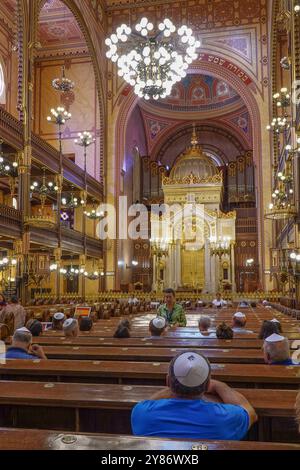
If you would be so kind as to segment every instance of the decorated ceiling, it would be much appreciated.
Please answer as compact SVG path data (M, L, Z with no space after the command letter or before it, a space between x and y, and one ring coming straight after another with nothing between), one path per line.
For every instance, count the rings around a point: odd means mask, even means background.
M207 152L209 148L215 155L220 155L226 148L227 158L230 160L252 146L252 128L249 113L241 96L225 81L206 74L190 74L184 80L173 87L172 94L166 99L155 101L139 100L138 105L140 112L138 116L142 117L148 152L151 158L167 161L171 165L174 157L182 151L189 145L190 129L193 123L198 123L200 135L200 142L204 145L210 141L210 146L206 146ZM166 150L167 146L173 150ZM133 127L138 124L133 122Z
M155 101L150 102L152 106L158 107L175 111L191 111L210 110L228 107L238 104L241 106L242 101L238 93L231 88L226 82L212 76L196 74L197 75L189 75L180 82L174 85L172 90L172 94L163 100Z
M60 50L66 48L69 50L74 49L78 52L87 52L86 43L83 34L72 12L59 0L47 0L44 5L40 13L38 28L38 35L43 53L46 49L49 53L53 53L59 48Z

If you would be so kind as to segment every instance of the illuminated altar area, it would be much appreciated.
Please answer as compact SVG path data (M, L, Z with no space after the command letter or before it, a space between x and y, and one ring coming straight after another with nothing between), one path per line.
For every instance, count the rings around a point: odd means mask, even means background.
M153 272L153 290L159 291L168 286L177 289L188 289L206 293L213 293L217 291L227 289L235 292L234 253L236 212L223 213L220 209L222 204L223 176L210 157L206 155L198 144L196 133L194 128L190 147L177 158L169 176L163 176L162 185L165 204L171 207L168 226L163 236L152 240ZM187 207L192 208L188 214Z

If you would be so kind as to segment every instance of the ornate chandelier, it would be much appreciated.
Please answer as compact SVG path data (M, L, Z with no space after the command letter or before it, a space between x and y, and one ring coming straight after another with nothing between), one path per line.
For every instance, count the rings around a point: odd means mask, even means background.
M177 29L170 19L164 19L158 26L158 31L154 31L154 26L145 16L132 30L128 25L123 24L117 28L116 32L106 39L105 44L110 48L105 55L118 65L118 75L131 85L138 96L147 100L164 98L170 94L173 85L185 77L189 66L199 55L195 52L200 46L200 41L196 40L191 29L184 25Z
M52 86L54 89L63 93L67 93L71 91L74 87L75 86L74 82L73 82L65 76L65 66L63 66L62 69L62 77L60 78L56 78L52 80Z
M46 182L46 168L43 168L43 174L42 181L41 185L36 181L33 182L30 187L31 192L34 193L38 194L39 197L41 201L41 205L44 206L47 198L48 196L53 194L57 192L58 190L58 186L52 181Z
M84 206L85 204L85 200L83 199L79 199L73 192L73 190L72 189L70 196L70 198L64 197L61 199L61 203L62 207L70 209L76 209L77 207Z

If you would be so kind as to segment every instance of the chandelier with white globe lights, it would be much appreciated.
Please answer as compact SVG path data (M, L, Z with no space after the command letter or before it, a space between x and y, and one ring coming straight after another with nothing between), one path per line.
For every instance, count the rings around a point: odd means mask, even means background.
M154 25L145 17L131 29L127 24L122 24L105 42L109 49L105 56L118 65L118 75L133 87L136 95L147 100L163 98L171 94L172 86L186 76L189 65L198 57L197 50L200 46L200 41L195 38L191 29L184 25L177 29L170 19L164 19L158 26L158 31L154 32Z

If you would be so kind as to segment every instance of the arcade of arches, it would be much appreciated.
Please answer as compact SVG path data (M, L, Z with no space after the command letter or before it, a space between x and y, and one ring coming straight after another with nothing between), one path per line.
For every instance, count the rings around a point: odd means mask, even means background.
M298 300L298 265L291 261L290 254L298 250L298 186L278 180L278 174L293 173L287 180L298 178L297 158L286 147L293 149L297 146L298 114L296 105L290 103L284 108L277 107L272 95L283 89L291 90L293 81L297 79L298 15L291 6L293 2L280 0L214 1L205 0L181 2L154 1L66 0L2 0L0 7L0 122L1 154L4 162L0 178L0 240L1 260L9 259L0 272L2 290L8 293L15 292L25 302L41 296L91 298L98 292L162 291L165 286L206 295L222 289L229 297L241 293L276 292L293 304ZM105 38L123 23L132 24L144 15L155 22L168 16L178 25L186 23L202 42L198 58L190 65L186 77L174 85L170 96L155 101L138 98L131 87L118 76L115 65L106 58ZM199 231L200 241L188 249L184 234L175 236L175 225L164 234L169 246L163 251L150 241L151 223L133 239L120 233L124 218L120 198L125 196L128 209L133 204L144 204L150 214L151 205L179 203L179 213L187 202L201 207L202 215L191 219L193 233ZM115 238L109 232L105 240L99 239L100 218L90 214L106 214L102 204L110 204L116 211ZM276 134L265 129L282 111L293 124L288 132ZM59 129L47 116L57 106L63 106L73 116ZM291 213L266 217L270 203L275 202L278 194L279 204L284 200ZM57 91L51 84L63 74L75 84L68 92ZM74 143L78 133L90 131L95 141L85 149ZM42 194L43 183L56 189ZM14 172L6 172L4 166L15 163ZM160 212L161 223L167 215ZM133 216L126 216L128 226Z

